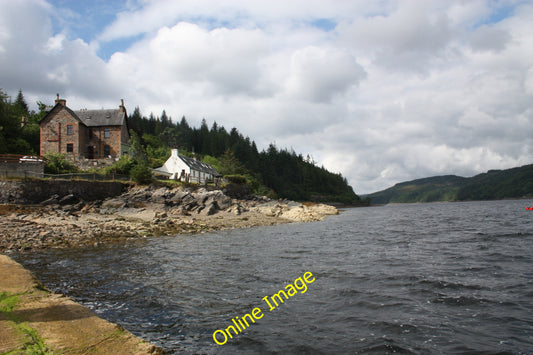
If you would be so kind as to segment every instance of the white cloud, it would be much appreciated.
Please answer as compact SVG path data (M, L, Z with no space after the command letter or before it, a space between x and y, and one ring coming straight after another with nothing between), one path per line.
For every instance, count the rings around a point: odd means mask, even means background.
M290 1L200 0L127 2L128 10L120 12L114 21L88 41L79 40L70 32L62 29L54 8L44 1L24 0L1 5L10 10L0 13L0 84L13 95L20 87L27 98L50 102L59 91L73 108L115 107L122 97L131 112L137 104L145 114L160 114L163 109L176 120L184 115L196 126L203 117L229 129L236 127L264 148L271 142L311 156L320 164L347 177L358 193L373 192L404 180L439 174L458 174L468 176L487 170L531 163L533 156L533 8L528 2L474 0L470 1L438 0L428 2L393 0L375 2L343 0L333 2L300 0ZM107 46L126 38L134 41L131 47L115 53L105 62L95 52L103 43ZM319 27L320 20L327 20L329 27ZM503 19L496 11L508 12Z
M63 34L59 34L52 37L50 37L44 46L44 54L56 54L60 53L63 49L63 42L65 41L65 37Z
M98 38L103 41L108 41L155 32L163 26L171 26L178 22L196 22L208 27L221 27L229 25L236 27L249 28L260 28L269 27L277 24L290 22L293 27L297 27L310 20L319 18L330 19L344 18L354 15L362 15L382 11L382 5L378 3L369 3L365 1L336 0L334 4L320 0L293 0L289 1L281 0L259 1L237 0L216 1L210 0L182 0L178 2L173 0L141 0L138 4L134 3L129 9L118 14L116 21L106 27ZM135 22L135 26L130 25Z
M290 94L298 99L304 99L314 102L327 102L331 100L333 96L344 94L349 87L357 85L359 81L365 77L364 69L357 63L355 58L349 53L341 50L315 47L306 47L293 53L291 60L291 74L287 82L287 89Z
M25 0L1 5L3 9L9 9L0 13L0 28L4 28L7 35L0 39L0 47L5 48L5 53L0 56L0 76L3 80L4 89L15 90L22 89L30 98L37 93L41 94L46 93L51 97L58 92L64 95L74 95L79 93L89 99L106 95L118 95L118 91L114 91L119 85L109 81L106 65L84 41L78 39L70 41L61 33L54 34L52 27L53 8L46 2L37 0L33 1ZM45 96L38 99L49 101Z
M492 27L486 26L482 26L475 31L470 38L470 42L474 50L485 50L500 51L504 50L508 43L510 42L511 38L508 32L504 30L500 29L496 29Z

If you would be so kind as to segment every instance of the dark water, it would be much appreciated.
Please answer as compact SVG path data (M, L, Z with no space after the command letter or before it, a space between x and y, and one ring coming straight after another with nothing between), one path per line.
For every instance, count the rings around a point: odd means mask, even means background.
M402 205L347 210L322 222L264 227L215 233L150 239L142 244L117 247L47 252L18 256L18 260L35 272L52 290L68 294L105 317L171 352L202 353L414 353L418 354L463 353L533 353L533 211L524 210L533 200L507 201ZM250 313L255 306L262 310L263 317L222 346L215 344L212 335L215 330L228 328L232 318ZM308 271L316 277L305 293L297 293L271 312L262 298L272 295Z

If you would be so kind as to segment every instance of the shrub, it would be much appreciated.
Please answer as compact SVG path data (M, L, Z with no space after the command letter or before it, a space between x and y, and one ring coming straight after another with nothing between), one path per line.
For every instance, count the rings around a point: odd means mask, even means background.
M151 170L145 165L143 164L139 164L137 165L131 169L130 174L131 179L135 181L138 184L148 184L152 182L152 174Z
M227 182L231 183L240 184L246 184L246 177L242 175L227 175L223 177Z
M79 170L71 161L67 160L65 154L55 153L50 153L45 156L48 160L48 162L45 167L45 173L51 174L74 173L78 172Z
M135 164L135 160L127 156L122 156L119 160L112 165L104 168L101 172L106 175L109 174L115 173L116 174L129 175L131 171Z

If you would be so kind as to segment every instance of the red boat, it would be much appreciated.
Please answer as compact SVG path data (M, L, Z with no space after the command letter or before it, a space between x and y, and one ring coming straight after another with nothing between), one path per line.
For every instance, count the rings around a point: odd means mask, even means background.
M525 207L527 211L528 210L533 210L533 207Z

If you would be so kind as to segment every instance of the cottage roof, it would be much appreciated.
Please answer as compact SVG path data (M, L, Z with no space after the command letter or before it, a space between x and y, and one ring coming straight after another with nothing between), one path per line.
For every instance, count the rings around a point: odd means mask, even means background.
M201 161L178 154L178 149L172 149L171 155L167 160L163 166L155 169L154 170L165 175L170 175L179 173L181 168L179 162L182 162L190 168L191 170L203 172L210 175L215 176L221 176L212 166L208 164Z
M204 172L210 174L214 176L219 176L220 174L210 165L201 161L188 157L182 155L178 155L184 163L192 169L198 171Z
M76 115L85 125L89 127L100 126L122 126L126 118L126 113L119 109L103 109L101 110L85 110L73 111Z

